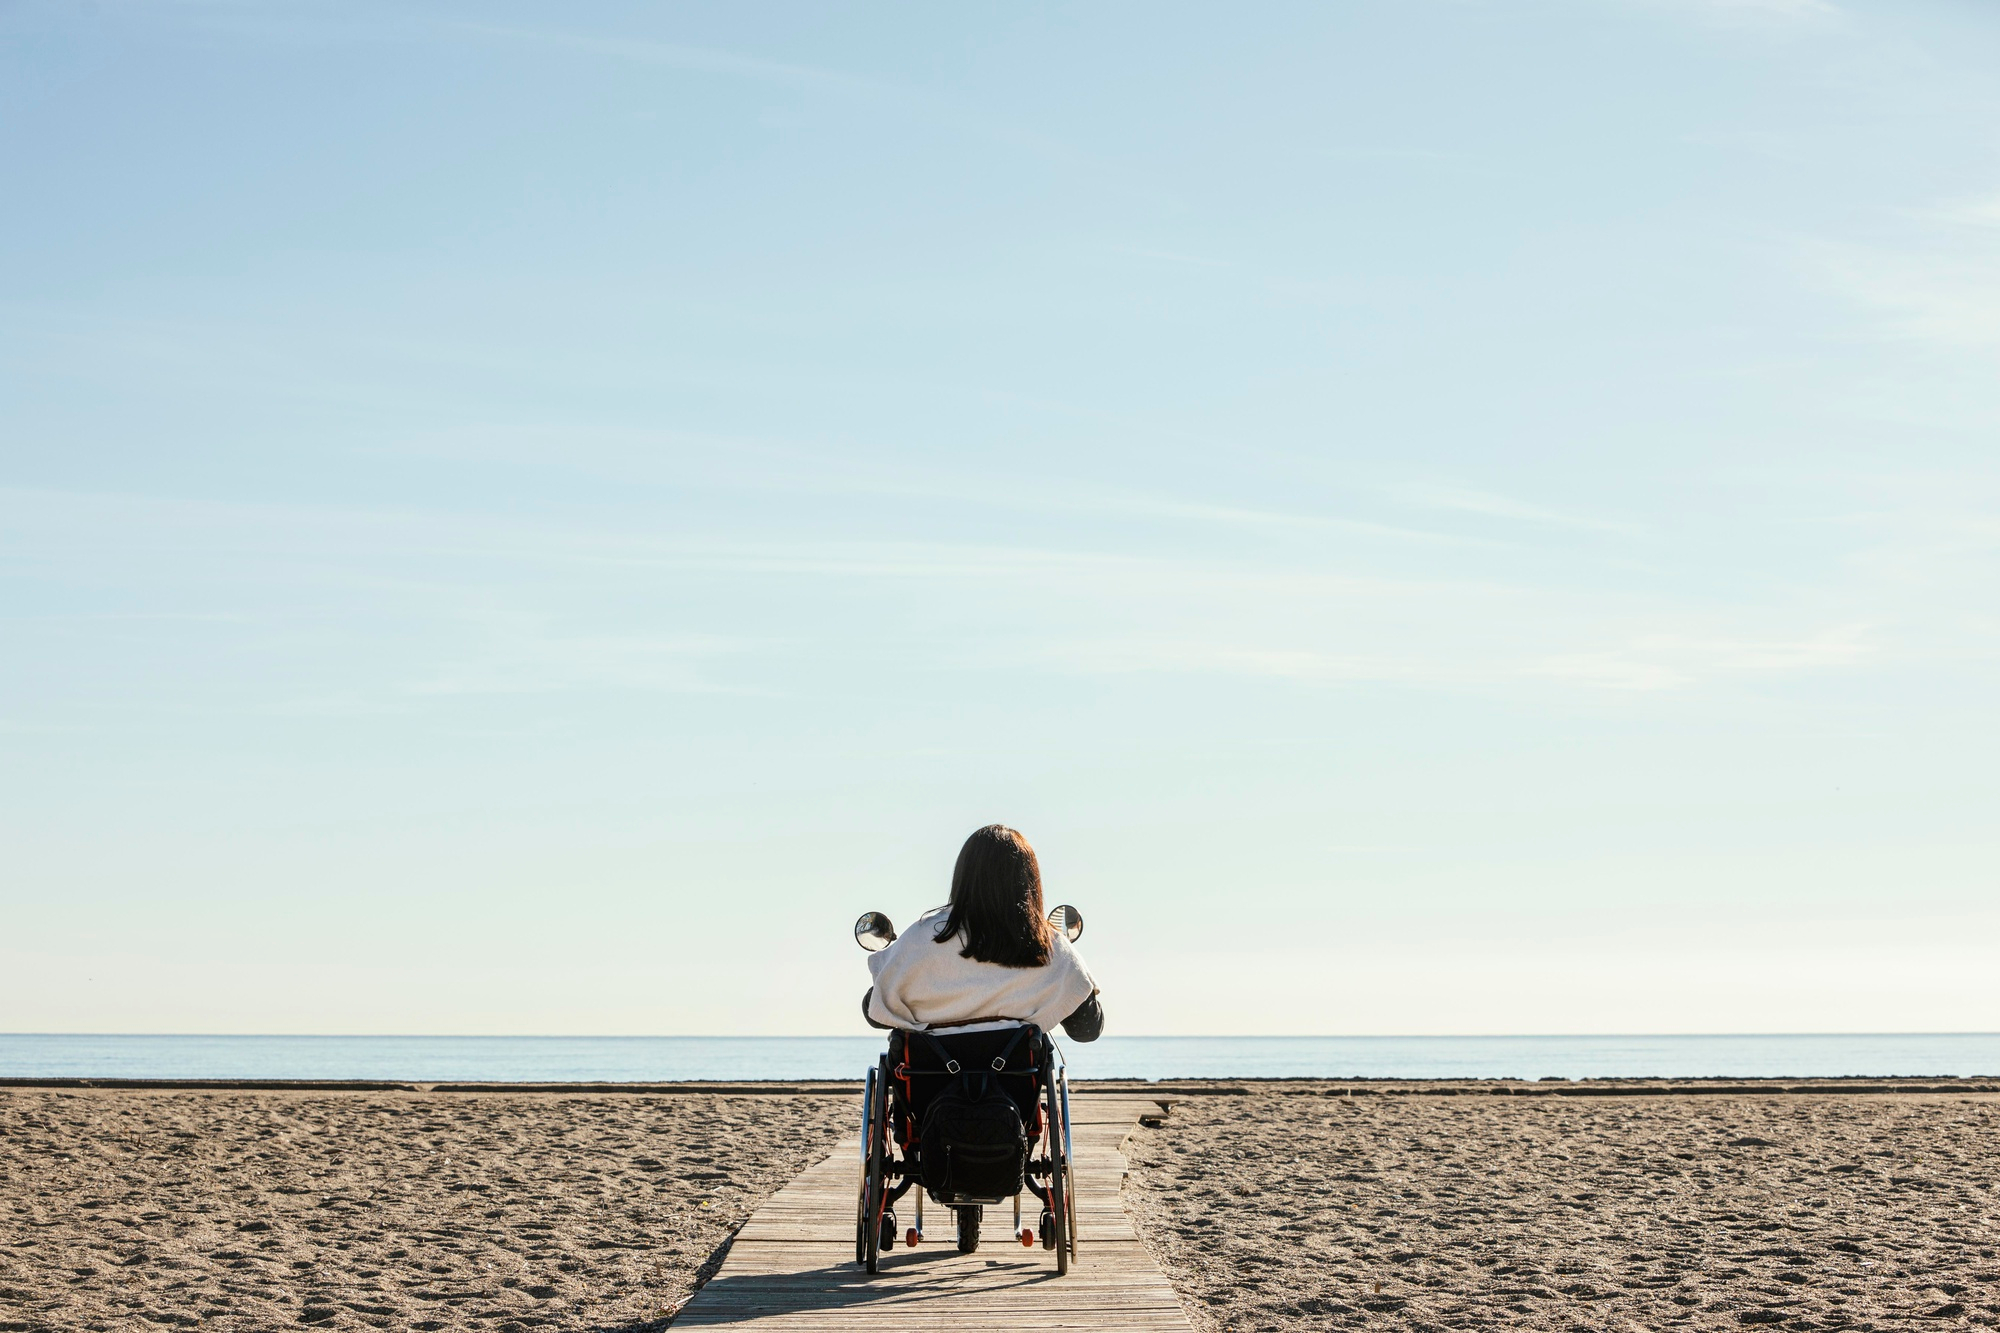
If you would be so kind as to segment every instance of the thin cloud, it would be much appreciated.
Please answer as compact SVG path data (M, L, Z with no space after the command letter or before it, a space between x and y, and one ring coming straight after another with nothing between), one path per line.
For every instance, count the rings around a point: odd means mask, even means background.
M871 99L893 98L906 103L921 103L929 120L1051 160L1078 166L1094 161L1073 145L1024 130L1020 125L968 114L957 102L921 96L917 91L840 70L781 61L724 50L644 38L612 37L555 29L464 22L452 24L448 30L484 38L564 49L627 63L699 73L800 90Z
M1122 639L1096 639L1048 644L1029 656L1034 665L1085 675L1181 674L1270 679L1319 684L1470 682L1466 672L1440 669L1438 662L1403 657L1279 648L1194 639L1165 640L1130 637Z
M1460 487L1422 487L1397 491L1399 497L1410 503L1428 508L1448 510L1535 524L1609 533L1629 533L1637 530L1631 523L1569 513L1522 501L1501 494Z
M1052 510L1117 513L1227 525L1344 532L1409 542L1452 544L1486 544L1463 535L1333 515L1215 504L1140 494L1108 494L1057 498L1050 496L1016 497L1014 503Z
M1239 267L1238 261L1232 259L1213 257L1162 248L1123 244L1113 244L1107 247L1111 252L1188 267L1208 269L1231 269Z
M1832 290L1878 313L1883 330L1901 338L1962 348L2000 349L2000 235L1977 234L1957 244L1939 243L1901 250L1819 242L1804 246L1807 263Z
M1491 538L1331 513L1188 500L1161 493L1102 490L1055 478L1011 488L985 477L973 485L944 472L926 476L905 463L893 467L827 458L810 449L776 441L664 430L613 433L606 451L592 451L590 437L561 426L525 428L510 424L397 442L433 456L545 464L613 479L687 479L691 463L700 467L704 483L734 490L845 497L861 496L943 502L968 508L1052 514L1122 515L1211 526L1336 533L1401 542L1467 546L1493 546Z
M737 683L720 683L702 670L703 664L725 655L741 655L753 645L719 636L571 635L538 633L510 636L489 646L483 654L400 686L400 693L424 696L543 694L582 690L611 689L661 693L756 693Z
M841 71L777 61L721 50L646 39L605 37L552 29L530 28L465 22L449 25L455 31L496 39L567 49L637 64L731 77L769 84L819 91L878 95L891 91L886 85Z
M1032 657L1037 665L1092 675L1161 674L1217 675L1331 685L1375 683L1462 689L1488 689L1526 678L1544 678L1606 691L1643 693L1685 689L1727 678L1820 671L1855 663L1873 651L1861 627L1845 627L1794 640L1752 640L1659 633L1644 635L1615 648L1525 658L1497 644L1480 651L1374 652L1281 648L1217 639L1152 639L1139 635L1048 644Z
M1919 219L1957 226L1983 228L2000 228L2000 193L1927 210L1921 210L1910 215Z
M1509 690L1537 680L1631 694L1690 689L1721 680L1818 672L1887 660L1870 627L1894 626L1898 661L1990 649L1991 625L1969 626L1886 596L1866 569L1853 566L1846 621L1792 635L1736 631L1735 616L1690 632L1701 608L1635 596L1615 600L1550 583L1511 581L1462 562L1455 575L1358 565L1334 555L1172 555L1049 544L823 536L666 534L449 514L0 491L12 553L82 571L103 560L125 569L160 566L176 588L197 587L240 619L234 638L294 651L320 634L372 633L378 669L352 702L389 707L423 698L601 689L712 693L788 686L803 650L841 638L808 609L839 597L852 617L887 616L850 653L913 671L1015 668L1090 675L1171 673L1333 685L1374 681L1441 689ZM784 644L708 632L703 622L630 621L623 611L668 589L724 588L739 611L793 626L798 641ZM902 635L909 597L961 602L968 593L982 598L982 624L936 642ZM304 657L293 697L310 709L330 702ZM1594 629L1611 615L1646 628L1607 645ZM304 620L287 609L306 589L318 610Z
M1761 27L1789 27L1804 24L1819 24L1844 18L1842 9L1826 0L1635 0L1646 8L1669 11L1686 15L1705 25L1732 28Z
M1549 656L1529 667L1530 673L1613 690L1652 691L1684 688L1714 678L1767 674L1790 674L1852 664L1872 651L1862 626L1846 626L1793 640L1751 640L1714 637L1704 638L1665 633L1647 634L1617 648Z

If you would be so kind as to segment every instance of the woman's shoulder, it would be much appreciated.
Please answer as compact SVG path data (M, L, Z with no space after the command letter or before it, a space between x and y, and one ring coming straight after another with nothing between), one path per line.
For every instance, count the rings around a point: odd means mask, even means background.
M899 935L898 944L905 940L926 945L935 943L935 937L949 915L949 905L931 909L921 914Z
M1081 952L1059 931L1051 931L1050 964L1074 968L1089 976L1089 970L1083 959Z

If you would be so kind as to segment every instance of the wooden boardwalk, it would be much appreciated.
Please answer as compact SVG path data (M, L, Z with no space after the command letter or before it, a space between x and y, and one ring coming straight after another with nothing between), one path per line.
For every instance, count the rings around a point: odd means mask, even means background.
M760 1207L738 1233L719 1273L686 1304L673 1322L683 1328L755 1325L758 1333L885 1333L916 1329L1000 1333L1004 1330L1091 1330L1095 1333L1190 1333L1190 1327L1171 1287L1139 1240L1122 1205L1123 1142L1141 1114L1160 1115L1160 1104L1143 1096L1075 1096L1072 1106L1077 1212L1077 1256L1067 1277L1056 1277L1054 1252L1024 1247L1010 1236L1011 1206L988 1207L982 1246L970 1256L957 1253L949 1209L927 1208L924 1244L883 1253L880 1273L871 1277L853 1260L856 1197L860 1171L858 1138L845 1141L831 1157L803 1173ZM906 1227L913 1216L913 1193L899 1202L897 1213ZM1035 1225L1040 1206L1028 1195L1022 1211L1026 1225Z

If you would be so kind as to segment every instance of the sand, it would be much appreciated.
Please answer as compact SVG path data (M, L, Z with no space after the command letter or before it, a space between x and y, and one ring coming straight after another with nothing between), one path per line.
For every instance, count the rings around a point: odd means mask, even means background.
M1767 1323L1802 1329L1876 1329L2000 1324L2000 1097L1943 1095L1550 1097L1277 1095L1270 1092L1183 1100L1161 1127L1138 1131L1128 1146L1127 1203L1201 1333L1353 1328L1728 1329Z
M854 1098L780 1096L60 1091L0 1089L0 1330L337 1327L604 1330L643 1326L672 1312L754 1205L852 1131Z
M2000 1324L2000 1096L1787 1094L1617 1097L1335 1095L1296 1089L1183 1098L1162 1125L1134 1133L1125 1200L1201 1333L1275 1333L1332 1328L1734 1329L1757 1323L1835 1330ZM720 1246L757 1203L853 1131L853 1095L219 1092L0 1089L0 1329L332 1328L657 1329L721 1259Z

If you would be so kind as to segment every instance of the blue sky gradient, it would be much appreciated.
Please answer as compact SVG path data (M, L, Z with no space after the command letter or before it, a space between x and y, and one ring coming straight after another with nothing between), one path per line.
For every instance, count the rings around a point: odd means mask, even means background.
M16 3L0 18L0 674L0 1030L811 1033L854 1031L863 971L846 929L868 907L905 919L942 899L958 841L978 823L1012 822L1040 847L1052 897L1080 905L1116 1031L1307 1033L2000 1030L1995 668L2000 628L2000 14L1984 4L1697 0L1418 4L1014 7Z

